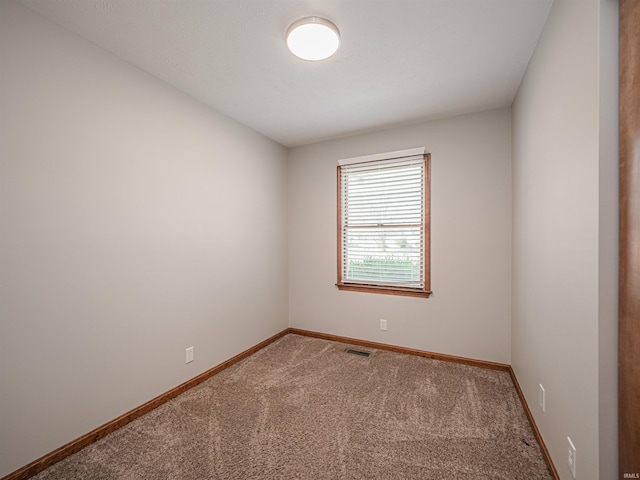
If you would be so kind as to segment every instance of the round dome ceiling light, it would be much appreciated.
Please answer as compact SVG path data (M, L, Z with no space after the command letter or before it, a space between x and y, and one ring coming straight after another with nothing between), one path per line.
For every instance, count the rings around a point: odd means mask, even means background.
M338 29L332 22L320 17L311 16L299 20L293 23L288 29L286 35L286 42L289 49L293 54L302 59L312 61L317 61L326 59L332 56L337 50L340 44L340 35Z

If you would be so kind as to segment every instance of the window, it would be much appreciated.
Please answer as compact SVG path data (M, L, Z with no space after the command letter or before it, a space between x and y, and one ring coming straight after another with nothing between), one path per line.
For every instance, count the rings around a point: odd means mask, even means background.
M429 260L430 240L430 190L430 156L422 148L410 150L341 160L338 167L338 278L337 285L340 290L350 290L389 294L428 297L430 293L430 264Z

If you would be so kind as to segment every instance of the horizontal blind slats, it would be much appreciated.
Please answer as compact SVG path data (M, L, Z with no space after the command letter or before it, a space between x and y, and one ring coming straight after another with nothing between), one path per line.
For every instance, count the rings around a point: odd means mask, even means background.
M343 271L343 281L382 285L418 287L424 286L423 270L424 226L424 160L421 156L341 166L341 195Z

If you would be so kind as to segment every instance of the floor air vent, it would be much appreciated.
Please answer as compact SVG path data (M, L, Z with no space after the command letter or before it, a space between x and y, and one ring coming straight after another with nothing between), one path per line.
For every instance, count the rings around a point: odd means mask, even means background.
M369 357L371 353L370 352L352 349L346 349L345 352L351 354L357 355L365 357Z

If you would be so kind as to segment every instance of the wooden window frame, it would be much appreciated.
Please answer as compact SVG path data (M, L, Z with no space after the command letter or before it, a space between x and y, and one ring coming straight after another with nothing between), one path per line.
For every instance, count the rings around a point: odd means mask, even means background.
M424 244L423 258L424 270L424 287L420 288L385 286L362 283L345 283L342 278L343 266L343 255L342 242L343 238L342 217L342 173L341 166L337 166L337 281L336 285L339 290L416 297L428 298L431 294L430 275L430 203L430 193L431 189L430 174L430 153L423 154L424 164Z

